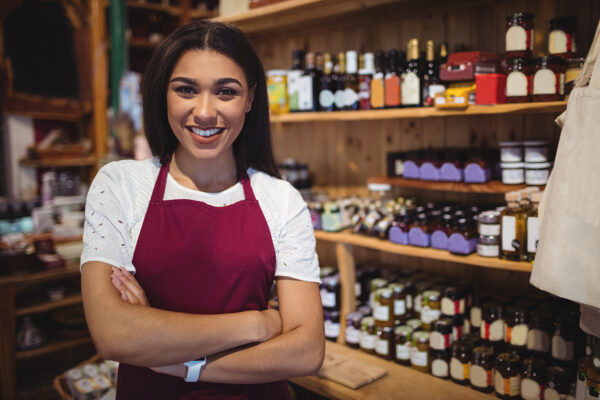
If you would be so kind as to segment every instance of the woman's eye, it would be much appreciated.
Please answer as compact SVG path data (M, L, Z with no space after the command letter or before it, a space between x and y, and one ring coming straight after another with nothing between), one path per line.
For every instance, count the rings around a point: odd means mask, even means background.
M192 87L188 86L181 86L176 88L175 87L175 91L186 95L193 94L195 93L195 91Z
M219 91L219 95L232 96L236 94L237 93L233 90L229 88L221 88Z

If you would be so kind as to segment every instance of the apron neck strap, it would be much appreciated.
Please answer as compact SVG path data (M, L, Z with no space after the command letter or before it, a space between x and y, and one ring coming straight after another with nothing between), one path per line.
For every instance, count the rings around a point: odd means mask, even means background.
M161 159L162 164L153 190L150 202L153 203L157 203L163 200L166 184L167 177L171 160L170 156L162 161Z
M240 177L241 183L243 187L245 200L252 200L252 201L256 200L252 188L251 189L250 179L246 171L245 170L241 170L239 175Z

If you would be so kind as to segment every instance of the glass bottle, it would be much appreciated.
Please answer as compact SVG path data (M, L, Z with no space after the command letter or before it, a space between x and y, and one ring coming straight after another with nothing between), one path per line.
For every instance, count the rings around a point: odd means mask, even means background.
M346 52L346 70L345 93L345 101L344 110L359 110L359 83L357 53L356 51L351 50Z
M290 112L295 112L299 111L299 80L303 73L303 61L302 63L303 55L303 50L293 50L292 55L293 60L291 69L288 73L287 78L287 82L288 100L289 104Z
M445 90L445 86L441 82L439 75L439 64L435 59L434 46L434 42L430 40L426 44L426 58L423 89L423 106L433 106L435 94L443 92Z
M371 96L370 101L372 109L379 109L384 108L385 104L385 55L383 51L377 51L375 54L375 72L371 81L371 88L370 92Z
M400 106L401 102L401 79L398 72L398 65L399 59L397 50L391 49L388 54L388 63L385 78L385 108L396 108Z
M343 110L346 104L345 96L346 74L346 57L344 52L338 53L337 63L335 67L337 74L336 86L335 97L335 105L338 110Z
M408 62L401 88L402 106L405 107L417 107L422 105L422 89L423 75L419 55L419 44L418 39L414 38L409 40L407 47L407 54Z
M447 61L448 58L447 45L444 41L439 44L438 61L438 66L444 65Z
M315 52L310 52L305 55L305 66L303 74L299 79L298 96L298 111L318 111L318 102L316 98L318 94L318 85L320 81L315 63Z
M375 72L374 59L374 53L365 53L363 57L364 61L364 68L359 70L359 108L362 110L367 110L371 109L371 83L373 76Z
M331 60L331 55L328 53L324 53L324 72L321 78L321 82L319 96L319 105L321 111L332 111L336 109L334 98L334 93L336 89L333 75L333 63Z
M501 234L502 238L501 245L501 258L505 259L518 261L522 259L525 242L525 213L519 208L520 194L517 192L510 192L505 195L507 203L507 208L502 211L501 216Z
M542 194L541 192L531 193L531 202L532 208L527 212L526 217L527 242L526 251L526 259L531 262L534 261L537 249L539 237L539 228L538 209Z

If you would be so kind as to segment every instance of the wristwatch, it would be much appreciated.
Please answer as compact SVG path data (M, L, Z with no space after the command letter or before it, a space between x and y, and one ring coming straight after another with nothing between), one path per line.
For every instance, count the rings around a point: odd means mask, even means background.
M187 373L185 378L185 382L197 382L199 378L202 367L206 364L207 360L206 357L205 357L192 361L184 362L184 364L187 368Z

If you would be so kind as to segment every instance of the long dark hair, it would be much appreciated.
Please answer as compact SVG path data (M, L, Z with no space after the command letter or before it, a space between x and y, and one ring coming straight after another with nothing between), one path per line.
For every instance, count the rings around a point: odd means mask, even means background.
M255 86L254 99L251 109L246 115L244 124L240 134L233 144L233 150L237 165L238 171L244 171L249 167L279 178L272 151L267 90L264 68L252 46L241 30L223 23L208 21L196 21L179 28L169 35L155 51L147 67L142 84L143 102L143 117L145 134L153 154L163 161L175 150L178 142L168 123L166 97L168 81L177 62L184 53L191 50L213 50L228 57L238 64L245 74L249 87Z

